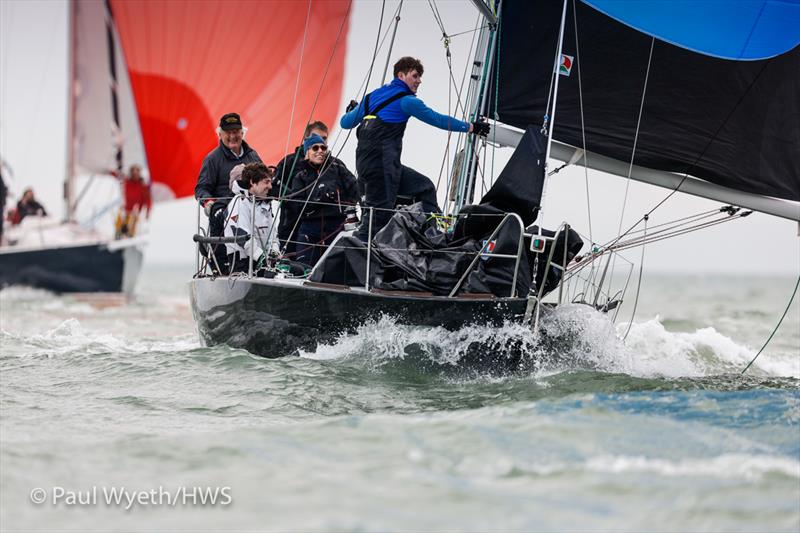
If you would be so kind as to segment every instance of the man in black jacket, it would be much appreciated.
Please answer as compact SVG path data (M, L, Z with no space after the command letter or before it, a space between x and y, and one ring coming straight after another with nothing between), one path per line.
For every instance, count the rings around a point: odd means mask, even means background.
M359 198L357 180L341 161L330 156L324 139L313 133L303 144L305 157L296 163L287 196L282 209L282 216L290 223L288 230L291 240L296 241L296 251L295 260L313 266L321 256L325 249L334 239L343 228L346 207L355 205Z
M209 236L222 236L227 215L226 208L228 202L233 195L229 185L230 173L236 165L257 162L262 162L259 156L244 140L245 130L240 117L237 113L227 113L221 117L217 132L220 141L218 146L204 158L195 190L195 197L200 202L209 218ZM226 273L227 257L225 245L216 245L213 251L222 272Z
M36 200L32 188L27 188L23 191L23 195L17 204L17 219L20 223L26 216L47 216L47 213L43 205Z

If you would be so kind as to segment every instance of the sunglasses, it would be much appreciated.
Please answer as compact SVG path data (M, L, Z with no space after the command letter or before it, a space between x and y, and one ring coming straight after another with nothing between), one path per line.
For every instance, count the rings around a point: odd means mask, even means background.
M322 152L326 152L329 148L325 145L318 144L310 147L310 151L316 152L318 151Z

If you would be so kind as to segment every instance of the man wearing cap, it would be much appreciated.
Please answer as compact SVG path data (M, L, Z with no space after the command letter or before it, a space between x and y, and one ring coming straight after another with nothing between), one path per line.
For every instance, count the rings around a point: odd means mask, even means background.
M195 190L195 196L204 208L209 220L209 236L222 236L224 231L227 203L233 195L229 185L230 174L235 165L262 162L259 156L244 140L245 130L240 117L237 113L227 113L221 117L217 132L220 144L204 158ZM220 267L224 270L227 263L227 256L224 246L215 246L214 254Z
M489 131L488 123L481 121L470 123L445 115L440 114L427 107L416 95L423 72L422 62L411 57L402 57L394 66L394 80L368 94L360 104L352 100L340 122L341 127L348 129L357 128L356 168L365 193L364 207L374 207L372 230L373 234L382 228L391 218L398 194L413 196L422 203L424 211L440 212L434 186L429 178L401 164L402 141L407 122L412 116L430 125L447 131L467 132L486 137ZM367 241L369 213L362 217L359 236L362 240Z
M346 208L355 205L358 200L358 190L357 181L354 176L340 160L330 156L325 139L316 134L312 134L303 142L304 159L297 162L282 209L282 214L287 220L289 240L295 242L296 253L294 259L312 266L316 263L326 248L343 228Z

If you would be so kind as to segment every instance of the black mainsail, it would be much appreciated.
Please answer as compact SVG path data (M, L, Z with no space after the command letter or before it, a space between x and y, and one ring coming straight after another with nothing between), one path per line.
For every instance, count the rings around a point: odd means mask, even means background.
M637 166L694 176L734 190L800 202L800 46L770 58L757 60L732 60L705 55L662 41L616 20L579 1L568 3L562 53L572 65L570 76L561 76L558 94L558 110L553 139L626 163L631 159L645 80L648 75L634 160ZM501 122L521 128L542 123L547 106L562 14L562 2L534 2L508 0L503 2L499 46L499 74L490 90L491 116L496 112Z

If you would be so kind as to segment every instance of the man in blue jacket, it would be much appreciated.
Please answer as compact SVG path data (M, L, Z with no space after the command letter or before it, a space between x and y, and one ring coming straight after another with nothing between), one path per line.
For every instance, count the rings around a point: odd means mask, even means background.
M394 80L368 94L359 105L352 101L347 113L340 120L340 126L348 130L357 127L356 169L365 193L364 208L375 208L372 223L372 233L379 231L391 218L398 194L411 196L422 203L425 210L431 212L440 212L434 185L430 179L408 167L401 165L402 141L407 121L413 116L432 126L448 131L465 132L486 136L489 131L489 124L481 121L470 123L445 115L440 114L427 107L416 95L424 69L420 61L411 57L402 57L394 66ZM367 241L369 230L369 211L365 210L358 236L363 240Z

